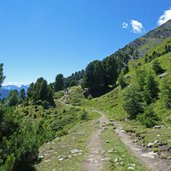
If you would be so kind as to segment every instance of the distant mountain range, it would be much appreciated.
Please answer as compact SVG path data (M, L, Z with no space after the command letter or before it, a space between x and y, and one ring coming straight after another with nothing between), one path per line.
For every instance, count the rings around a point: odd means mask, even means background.
M27 93L28 87L29 89L29 85L23 85L19 86L13 85L8 85L6 86L2 86L0 89L0 95L1 93L0 99L2 99L8 97L9 94L11 90L17 90L19 93L21 89L24 89Z

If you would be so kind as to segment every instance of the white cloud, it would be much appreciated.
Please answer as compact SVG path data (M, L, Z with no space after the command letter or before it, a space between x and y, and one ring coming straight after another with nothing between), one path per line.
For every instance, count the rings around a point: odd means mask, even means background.
M133 33L142 33L144 28L141 22L140 22L136 20L131 20L131 24Z
M163 14L164 15L161 15L158 21L158 25L162 25L163 24L169 20L171 19L171 7L169 10L165 10Z
M122 24L122 28L127 29L128 27L128 23L124 22Z

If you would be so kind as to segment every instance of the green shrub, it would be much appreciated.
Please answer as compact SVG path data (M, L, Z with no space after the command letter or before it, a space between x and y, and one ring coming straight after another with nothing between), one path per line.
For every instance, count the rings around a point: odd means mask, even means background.
M118 78L118 82L121 88L122 89L126 87L127 85L127 84L123 75L123 71L119 76Z
M45 101L44 100L42 104L44 109L48 109L49 107L49 102Z
M60 137L61 136L67 135L68 133L68 131L63 129L61 130L56 133L56 136Z
M152 127L158 123L159 119L151 107L148 107L144 110L146 111L142 114L140 114L137 116L137 120L138 120L144 125L147 127L150 127L148 128Z
M3 171L13 171L14 163L15 163L15 159L14 154L12 154L8 156L6 161L3 167L1 168L0 166L0 170Z
M80 120L88 120L88 113L84 110L83 110L80 117Z

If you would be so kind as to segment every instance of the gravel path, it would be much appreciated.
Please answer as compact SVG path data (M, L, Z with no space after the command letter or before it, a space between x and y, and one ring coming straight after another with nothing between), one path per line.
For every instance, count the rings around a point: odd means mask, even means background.
M89 151L88 155L85 160L84 162L83 169L85 171L101 171L103 168L105 159L103 157L103 152L101 138L101 133L103 129L102 125L106 123L108 121L105 117L103 113L98 111L94 111L102 115L100 119L98 119L99 126L92 135L89 142L88 147Z

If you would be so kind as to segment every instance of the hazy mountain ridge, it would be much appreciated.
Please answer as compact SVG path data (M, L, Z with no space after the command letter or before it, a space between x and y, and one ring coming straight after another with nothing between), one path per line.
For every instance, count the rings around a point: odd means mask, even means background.
M10 92L10 91L14 90L18 90L16 91L20 92L22 88L23 89L27 92L27 91L29 87L29 85L23 85L19 86L13 85L5 85L7 86L3 86L0 88L0 92L1 96L0 95L1 100L3 98L9 97L8 96Z
M21 89L25 89L25 91L28 89L29 85L23 85L19 86L15 85L7 85L2 87L5 89L10 90L15 90L20 91Z

